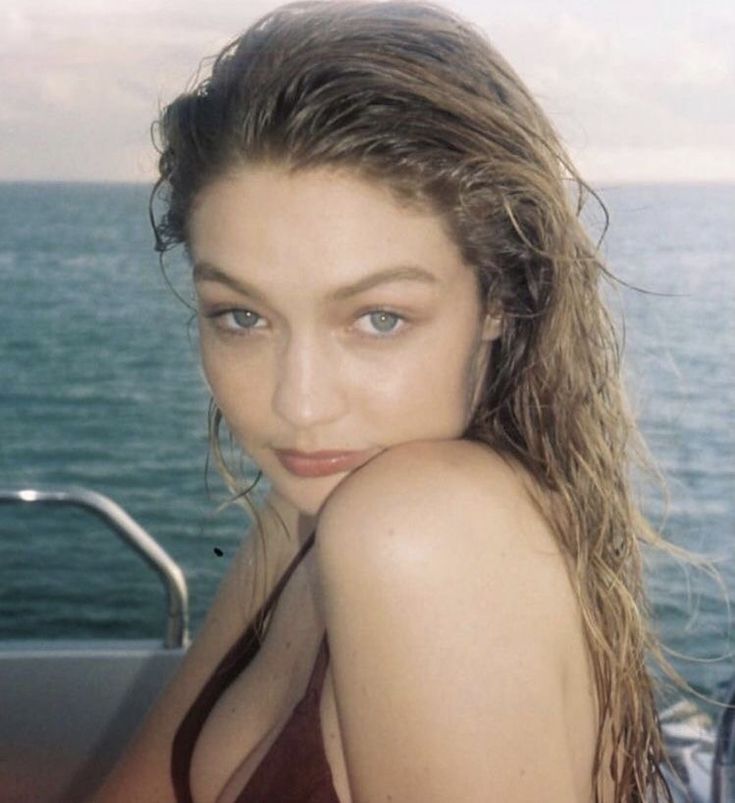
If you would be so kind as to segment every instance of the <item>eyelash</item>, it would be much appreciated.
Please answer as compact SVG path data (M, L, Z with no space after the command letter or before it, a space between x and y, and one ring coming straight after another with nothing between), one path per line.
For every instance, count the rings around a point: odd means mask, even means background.
M374 308L366 311L357 316L357 321L376 315L381 315L396 319L397 325L389 331L383 333L377 332L372 333L359 332L365 337L377 339L387 339L396 335L404 329L407 322L406 317L389 309L381 308ZM218 322L223 320L229 316L233 316L238 313L243 313L254 316L257 323L265 319L253 311L245 308L231 308L203 313L205 318ZM250 331L256 331L262 327L256 326L242 326L222 324L218 323L218 328L227 335L238 336L249 336Z

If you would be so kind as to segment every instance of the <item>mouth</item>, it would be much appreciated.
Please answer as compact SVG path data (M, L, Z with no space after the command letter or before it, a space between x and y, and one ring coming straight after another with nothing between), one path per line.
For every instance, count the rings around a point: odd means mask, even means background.
M291 450L276 450L275 454L287 471L299 477L323 477L348 471L356 468L365 463L373 454L375 450L351 451L334 451L302 452Z

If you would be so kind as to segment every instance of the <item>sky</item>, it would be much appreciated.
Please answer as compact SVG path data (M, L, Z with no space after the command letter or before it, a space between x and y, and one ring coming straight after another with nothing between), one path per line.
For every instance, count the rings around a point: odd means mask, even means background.
M535 94L555 124L583 176L597 183L735 181L735 2L725 0L444 0L444 4L481 26ZM159 109L189 85L202 59L212 55L259 16L278 4L259 0L5 0L0 9L0 180L150 181L155 172L155 154L150 141L150 126Z

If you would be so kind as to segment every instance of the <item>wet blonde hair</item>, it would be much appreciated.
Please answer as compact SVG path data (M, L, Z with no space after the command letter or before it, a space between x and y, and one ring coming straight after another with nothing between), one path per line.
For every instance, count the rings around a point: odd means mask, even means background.
M642 584L640 542L661 543L632 500L629 472L639 442L622 394L619 343L599 293L607 271L579 219L590 190L576 173L549 122L516 74L477 29L439 6L417 1L359 2L294 2L267 14L221 52L207 77L168 106L160 118L160 177L153 194L165 201L165 214L154 223L159 251L187 241L187 224L194 201L204 186L239 165L272 162L297 171L321 166L342 167L391 187L400 200L439 212L467 264L475 270L483 300L504 319L502 336L494 342L482 397L465 435L521 462L543 491L538 501L570 563L570 574L579 604L597 694L599 725L593 773L595 800L599 800L605 774L614 778L615 802L672 799L659 768L663 753L651 681L644 662L647 653L661 654L648 628ZM211 438L215 461L235 489L239 483L224 461L219 443L220 411L211 407ZM610 756L603 748L610 737L614 748Z

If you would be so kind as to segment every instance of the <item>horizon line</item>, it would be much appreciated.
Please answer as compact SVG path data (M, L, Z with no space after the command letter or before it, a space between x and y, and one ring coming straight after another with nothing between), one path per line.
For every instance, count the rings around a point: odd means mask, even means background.
M591 185L623 186L627 185L670 186L722 186L735 185L735 176L719 178L655 178L643 177L639 178L589 177L583 177L584 182ZM0 185L22 184L27 185L71 184L76 185L101 186L108 186L112 185L148 187L153 188L155 180L127 179L119 179L55 178L6 178L0 177Z

